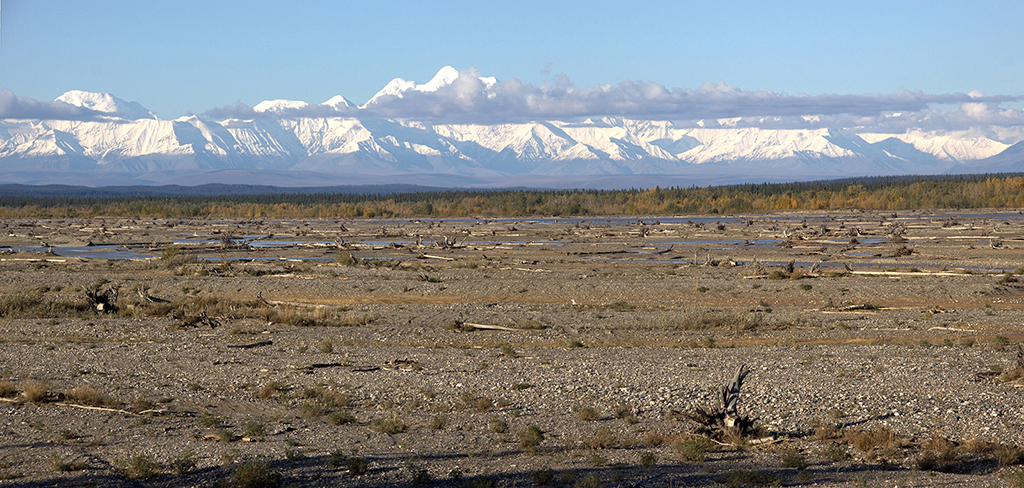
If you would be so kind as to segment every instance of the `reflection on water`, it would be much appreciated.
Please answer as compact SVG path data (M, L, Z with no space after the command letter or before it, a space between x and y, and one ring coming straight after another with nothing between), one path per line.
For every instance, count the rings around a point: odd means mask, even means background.
M0 250L10 250L20 252L52 253L54 255L62 257L69 257L103 259L149 259L158 257L159 255L151 252L136 250L120 245L95 245L91 246L53 246L49 247L39 246L28 246L0 247Z

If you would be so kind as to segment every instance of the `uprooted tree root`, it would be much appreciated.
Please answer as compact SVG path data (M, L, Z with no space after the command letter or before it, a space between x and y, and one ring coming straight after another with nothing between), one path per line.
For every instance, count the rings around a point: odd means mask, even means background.
M1024 378L1024 345L1018 344L1015 361L1009 367L998 369L994 371L986 371L975 373L976 378L983 381L988 381L996 383L1008 383L1021 382Z
M1018 344L1015 362L998 377L999 381L1005 383L1018 381L1024 378L1024 345Z
M756 419L746 415L740 415L738 408L739 397L743 382L750 371L745 365L741 365L737 370L733 379L729 384L721 387L718 406L706 409L698 407L686 412L672 411L673 415L678 418L684 418L695 422L700 425L696 433L719 441L732 443L757 434L754 425Z

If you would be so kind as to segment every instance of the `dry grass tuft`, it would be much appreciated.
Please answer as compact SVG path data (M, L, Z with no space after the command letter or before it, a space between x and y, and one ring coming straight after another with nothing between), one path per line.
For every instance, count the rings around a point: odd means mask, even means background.
M284 382L273 380L263 385L257 392L257 396L261 399L267 400L271 399L280 398L288 390L287 386Z
M380 419L376 419L371 422L371 427L378 432L391 435L403 432L409 427L402 419L395 417L396 418Z
M472 392L465 391L460 394L460 404L457 406L462 409L472 409L478 412L483 413L489 411L494 405L494 401L490 397L482 396L478 396Z
M657 447L664 446L669 444L669 438L662 433L658 431L648 431L644 436L642 443L646 446L651 447Z
M278 486L282 478L282 474L271 467L270 463L262 459L251 459L235 467L231 476L223 482L224 486L237 487L269 487Z
M958 448L957 444L947 439L940 437L933 437L926 442L921 446L924 450L918 457L916 461L916 467L921 470L928 471L953 471L953 465L957 462Z
M889 451L901 448L907 446L907 440L898 436L892 431L888 429L883 428L875 430L852 430L844 432L844 439L858 449L859 451L867 453L876 450Z
M161 472L160 465L144 454L140 454L131 458L128 462L127 471L129 478L136 480L147 480L161 476Z
M111 408L119 408L122 406L120 402L93 386L89 385L80 385L65 393L65 397L75 403L91 406Z
M23 383L23 389L22 393L25 399L30 402L39 403L45 401L49 392L49 386L46 382L29 380Z
M0 381L0 398L8 398L16 396L19 393L17 388L14 383L8 380Z
M1016 446L992 442L977 438L972 438L961 445L959 450L972 454L990 456L994 457L998 462L1000 466L1008 466L1024 464L1024 450Z
M0 296L0 318L53 318L74 317L92 315L93 312L84 298L77 298L71 301L58 299L45 295L42 290L37 289L14 294Z
M357 422L357 420L352 413L346 410L338 410L328 414L328 419L332 425L341 425L352 424Z
M598 419L599 415L596 409L590 406L577 406L572 407L572 411L576 414L577 418L582 421L594 421Z

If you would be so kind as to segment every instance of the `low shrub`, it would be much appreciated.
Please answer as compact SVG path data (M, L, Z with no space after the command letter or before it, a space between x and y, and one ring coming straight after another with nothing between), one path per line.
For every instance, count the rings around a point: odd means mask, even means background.
M261 459L251 459L237 466L234 470L231 476L227 479L225 484L230 487L245 488L255 488L272 487L277 486L280 482L282 477L281 473L273 469L268 462Z
M209 428L218 428L222 426L222 421L220 417L210 412L204 412L201 416L197 417L197 423L200 427Z
M154 461L149 457L143 454L139 454L131 458L128 463L127 470L128 475L131 479L138 480L146 480L158 477L162 474L160 470L159 464Z
M782 465L787 468L802 470L807 468L809 466L809 462L804 454L801 453L798 449L791 447L785 448L780 451Z
M337 469L343 466L347 463L348 459L346 455L341 451L333 451L328 457L326 461L326 466L330 469Z
M0 381L0 398L10 398L16 396L19 392L17 388L14 383L8 380Z
M547 486L552 485L555 479L555 475L553 471L549 469L543 469L531 473L531 479L535 485L540 486Z
M617 441L616 436L606 427L603 426L598 428L594 435L586 440L585 443L589 448L597 450L598 449L604 449L612 447Z
M366 459L361 457L355 457L351 458L348 458L346 462L347 467L350 473L356 476L358 476L366 473L368 469L368 463Z
M266 436L266 428L264 424L258 421L250 421L245 424L244 428L243 433L245 437L254 438L262 438Z
M596 409L592 407L588 406L576 406L571 409L576 415L579 420L584 421L593 421L597 420L599 416Z
M650 431L645 434L643 440L643 445L651 447L658 447L666 445L668 442L668 438L662 433L658 431Z
M184 475L194 470L196 466L196 463L193 451L187 449L174 459L169 462L169 466L174 473L178 475Z
M529 451L534 450L544 439L544 435L540 428L534 425L530 425L516 433L521 447Z
M850 454L845 446L840 444L831 444L823 449L820 454L820 456L832 462L839 462L847 460L851 458Z
M642 467L646 468L650 468L656 465L658 460L657 455L652 453L648 452L642 455L640 459L640 463Z
M681 460L691 462L703 462L706 458L706 453L714 448L714 444L708 439L701 437L691 437L678 441L675 445L675 449Z
M498 417L491 417L488 421L488 431L495 433L506 433L508 430L508 424L502 419Z

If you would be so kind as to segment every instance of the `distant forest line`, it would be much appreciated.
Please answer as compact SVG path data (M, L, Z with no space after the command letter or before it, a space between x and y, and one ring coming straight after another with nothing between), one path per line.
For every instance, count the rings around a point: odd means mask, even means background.
M743 184L713 187L667 188L617 190L437 190L400 193L276 193L242 195L140 196L107 196L103 197L0 195L0 218L77 218L100 217L297 219L436 218L475 217L537 217L657 215L737 214L782 211L821 211L851 209L883 211L986 208L1007 209L1024 207L1024 176L1013 174L865 178L810 182Z

